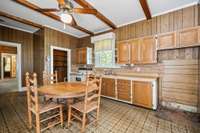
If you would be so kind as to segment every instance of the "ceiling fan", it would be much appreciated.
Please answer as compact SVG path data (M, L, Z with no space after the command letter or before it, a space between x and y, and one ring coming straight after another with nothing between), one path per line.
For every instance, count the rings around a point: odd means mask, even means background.
M96 12L96 10L95 9L85 8L74 8L74 6L72 2L70 1L72 0L57 0L58 4L58 9L54 8L49 8L41 9L37 9L41 12L61 12L60 17L61 21L66 24L67 22L67 24L71 23L73 19L72 17L72 13L90 14L95 14Z

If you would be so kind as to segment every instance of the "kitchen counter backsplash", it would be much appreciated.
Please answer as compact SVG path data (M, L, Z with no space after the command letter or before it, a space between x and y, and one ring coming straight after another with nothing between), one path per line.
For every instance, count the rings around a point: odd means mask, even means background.
M119 68L95 68L94 66L90 65L91 66L79 65L73 65L72 68L72 72L77 72L79 67L91 67L89 68L93 67L93 69L96 73L101 74L129 74L133 73L131 74L138 73L144 73L155 74L162 75L163 69L163 65L158 63L158 64L143 65L127 66L122 66Z

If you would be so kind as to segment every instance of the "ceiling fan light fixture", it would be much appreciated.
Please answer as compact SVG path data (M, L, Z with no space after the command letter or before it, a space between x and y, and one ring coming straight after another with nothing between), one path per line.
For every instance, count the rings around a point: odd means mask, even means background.
M72 16L71 15L66 13L62 13L60 16L60 18L63 23L67 23L68 24L72 22Z

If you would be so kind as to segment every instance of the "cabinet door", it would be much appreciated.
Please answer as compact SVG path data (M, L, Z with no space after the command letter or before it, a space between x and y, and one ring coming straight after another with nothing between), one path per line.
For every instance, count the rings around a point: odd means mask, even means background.
M128 101L130 102L131 100L131 81L130 80L126 80L118 79L117 82L117 97L119 100Z
M76 60L77 64L86 64L87 62L87 48L80 48L76 50L76 59L77 61Z
M157 53L156 46L156 42L154 37L146 37L142 39L141 40L141 45L140 43L141 47L141 52L140 57L141 55L141 63L145 64L156 63L157 61Z
M76 63L79 64L81 63L81 56L79 55L81 55L80 51L81 53L80 49L76 49Z
M159 51L161 49L167 49L176 48L176 32L169 32L171 33L166 33L158 35L158 47Z
M131 48L131 64L135 64L139 63L140 57L139 59L140 55L140 41L138 38L137 40L133 40L130 42Z
M151 82L147 82L133 81L133 89L132 87L133 94L132 92L133 96L133 104L134 104L145 107L150 108L152 108L152 84Z
M126 42L122 42L124 43L119 43L117 44L118 52L118 64L129 64L130 62L129 58L130 56L130 45Z
M179 47L186 47L191 46L200 45L199 38L200 34L199 36L200 32L199 31L200 28L198 27L194 27L192 28L186 29L178 32L178 39Z
M115 98L115 79L105 78L103 78L102 81L102 89L101 94L106 96Z
M81 64L87 64L87 48L82 48L81 51Z

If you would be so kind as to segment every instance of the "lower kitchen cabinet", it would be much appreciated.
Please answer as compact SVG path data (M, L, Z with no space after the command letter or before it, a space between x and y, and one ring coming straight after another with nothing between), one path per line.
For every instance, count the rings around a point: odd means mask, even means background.
M108 78L104 77L103 79L102 77L102 84L101 95L106 97L121 101L132 104L148 108L156 110L157 108L157 79L150 81L140 80L142 81L135 81L134 79L112 78Z
M131 90L131 82L132 81L128 80L117 79L117 99L129 102L131 102L131 92L130 94Z
M152 92L152 82L136 81L132 81L132 88L133 100L133 104L149 108L152 108L152 99L153 101Z
M110 97L115 98L115 79L107 78L102 78L102 88L101 93L102 95Z

